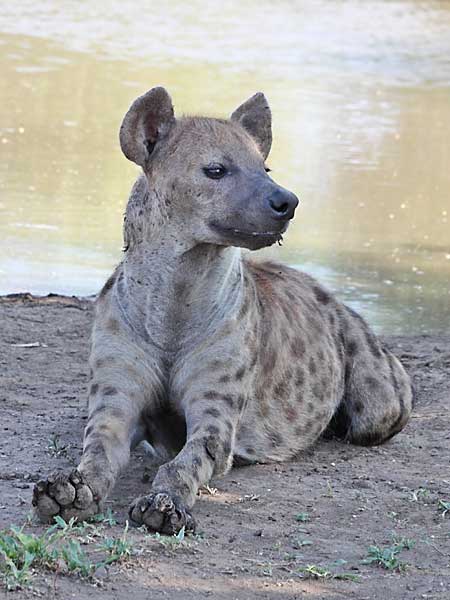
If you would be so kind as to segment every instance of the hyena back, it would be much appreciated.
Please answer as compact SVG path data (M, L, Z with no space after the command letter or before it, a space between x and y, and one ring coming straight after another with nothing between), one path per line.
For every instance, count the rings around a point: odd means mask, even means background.
M144 440L162 463L147 495L137 499L130 508L130 519L155 531L175 533L183 526L191 530L195 524L190 512L200 486L237 463L285 461L311 445L322 434L333 434L352 443L367 445L380 444L404 428L412 409L411 382L398 360L382 346L362 318L337 300L308 275L274 262L254 262L241 255L241 248L256 250L280 240L296 210L298 198L272 181L265 164L271 145L271 113L264 95L256 94L225 120L206 118L175 118L170 98L164 88L154 88L134 102L123 120L120 137L123 153L144 169L131 192L124 224L125 256L97 298L90 360L89 417L84 436L83 454L78 468L70 474L58 473L35 485L33 502L42 521L55 517L86 519L97 512L128 461L131 449Z

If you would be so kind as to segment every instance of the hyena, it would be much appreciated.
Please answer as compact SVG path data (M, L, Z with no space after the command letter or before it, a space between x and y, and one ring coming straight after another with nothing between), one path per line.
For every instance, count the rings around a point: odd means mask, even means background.
M90 359L89 413L80 464L71 474L58 473L36 484L32 501L41 520L48 521L56 515L85 519L98 512L137 443L144 442L162 462L147 494L135 500L129 510L131 520L166 534L195 528L191 512L200 486L229 470L233 463L259 463L288 460L312 444L323 434L331 434L356 445L382 444L405 427L412 409L411 381L398 360L380 342L360 316L340 302L308 275L275 262L253 262L241 249L257 250L280 241L299 203L296 196L274 182L265 163L271 147L271 111L263 94L257 93L233 112L230 119L175 117L171 100L166 90L158 86L137 99L126 114L119 133L124 155L144 170L131 191L124 222L125 256L97 298Z

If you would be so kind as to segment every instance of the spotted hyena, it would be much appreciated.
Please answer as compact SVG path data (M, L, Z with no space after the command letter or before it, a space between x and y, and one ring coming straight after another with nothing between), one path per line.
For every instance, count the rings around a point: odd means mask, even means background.
M310 276L276 262L253 262L240 248L256 250L279 242L296 210L298 198L272 181L265 163L271 144L271 113L265 97L258 93L234 111L229 120L191 117L175 118L170 97L163 88L154 88L136 100L126 114L119 134L123 154L144 169L131 191L124 224L125 257L107 282L97 299L90 360L89 414L80 466L70 474L55 474L35 486L33 503L41 520L51 520L54 515L84 519L98 512L137 443L145 442L162 463L147 494L135 500L130 509L131 520L168 534L195 526L190 512L200 486L229 470L232 464L289 460L327 432L354 444L371 445L384 442L405 427L412 409L411 383L399 361L383 346L360 316L337 300Z

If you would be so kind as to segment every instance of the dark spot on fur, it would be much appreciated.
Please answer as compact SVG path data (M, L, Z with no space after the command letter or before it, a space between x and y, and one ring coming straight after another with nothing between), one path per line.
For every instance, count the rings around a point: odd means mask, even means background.
M305 431L304 427L303 425L300 425L296 426L294 431L295 433L295 435L300 436L304 435Z
M273 432L270 432L270 438L271 446L275 448L281 446L283 441L281 434L275 431L271 431Z
M252 357L252 358L251 362L249 366L249 370L252 370L255 366L258 360L258 354L255 352Z
M298 298L290 289L286 289L285 292L286 296L291 303L296 304L298 303Z
M247 446L245 449L245 453L250 455L254 455L255 453L255 451L253 447Z
M220 395L216 392L211 390L204 393L203 398L209 400L213 400L218 398L219 396Z
M105 364L104 360L100 359L96 359L95 364L95 368L100 369Z
M293 376L293 369L290 365L289 368L288 366L283 374L283 378L286 382L290 382Z
M306 347L304 342L302 338L298 337L295 337L291 342L291 350L293 354L296 358L301 358L304 354L306 350Z
M214 407L210 407L204 411L204 415L210 416L214 418L218 418L220 415L220 410Z
M283 341L289 338L289 334L288 330L284 327L281 327L280 330L280 336Z
M349 357L352 357L356 355L358 351L358 344L356 340L352 339L348 342L347 347L347 353Z
M118 391L117 390L114 386L105 386L102 391L102 392L104 396L108 396L117 395Z
M118 421L123 421L124 415L122 409L118 407L107 404L102 403L95 407L89 414L89 422L93 421L93 419L101 413L105 413L107 421L108 420L114 419Z
M288 388L287 383L284 379L274 386L274 395L277 399L281 399L285 398L288 394Z
M335 324L335 315L332 313L330 313L328 319L329 317L329 321L332 326L336 325Z
M327 411L323 410L316 412L315 418L317 422L318 426L318 428L321 428L323 424L324 423L320 423L327 417L328 414Z
M227 375L222 375L219 379L219 383L228 383L230 380L231 379L229 375L225 374Z
M252 330L248 330L245 334L244 339L245 344L250 345L252 345L254 341L254 334Z
M313 412L315 408L315 406L313 402L311 401L309 401L306 406L308 412Z
M321 400L322 398L322 386L320 385L321 384L317 382L312 386L311 390L316 400Z
M229 395L223 395L219 398L223 401L231 408L232 408L234 404L234 400L233 396Z
M107 409L107 405L103 404L101 404L93 408L89 413L89 421L90 421L101 412L102 412Z
M217 436L220 432L219 428L217 426L213 425L209 425L206 427L206 431L209 435L213 436Z
M295 407L291 405L288 405L284 407L284 411L286 416L289 421L295 421L298 416L298 415L297 411Z
M366 376L365 379L365 383L372 389L378 389L380 385L380 382L375 377L371 376Z
M249 306L248 298L246 297L245 297L240 309L238 316L238 319L241 319L247 314Z
M243 376L244 377L246 370L246 368L245 367L241 367L236 371L235 378L238 381L242 380Z
M297 367L295 375L295 386L297 387L301 387L304 385L305 377L302 367Z
M272 348L268 348L264 353L263 358L263 369L266 375L272 373L275 367L276 363L277 354ZM265 347L263 343L263 348Z
M223 452L224 456L228 458L228 457L231 453L231 447L229 443L225 443L223 446Z
M243 408L245 403L245 398L243 394L239 395L237 400L238 402L238 406L239 410L243 410L241 409Z
M362 402L360 401L356 401L354 404L354 409L357 414L363 413L362 412L364 407Z
M118 332L120 328L119 323L116 319L112 318L111 318L107 321L106 326L111 332L117 333Z
M97 383L95 383L91 385L90 390L90 395L94 395L98 392L99 386Z
M291 305L287 302L283 302L281 305L281 307L288 322L292 322L291 321L293 317L293 313Z
M233 430L233 423L229 420L225 420L223 423L224 427L230 432Z
M203 463L202 458L201 456L197 455L193 457L192 463L195 468L200 469L201 469Z
M317 286L313 286L313 291L318 302L322 304L327 304L330 302L331 298L329 294L323 289Z
M313 357L311 357L309 361L309 371L311 375L315 375L317 371L317 369L315 361Z

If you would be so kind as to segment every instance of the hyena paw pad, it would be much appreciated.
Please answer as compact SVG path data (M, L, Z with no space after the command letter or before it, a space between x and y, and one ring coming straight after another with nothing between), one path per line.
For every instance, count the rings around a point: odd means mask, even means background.
M34 487L32 503L39 518L43 522L51 522L54 516L59 515L66 521L70 520L72 517L76 517L78 521L84 520L98 513L100 508L99 503L90 487L83 479L82 475L77 470L73 470L69 475L58 472L51 475L45 480L38 481Z
M149 530L170 535L176 534L184 527L186 531L195 531L195 522L193 518L186 508L167 493L162 492L140 497L130 505L129 514L132 521L138 525L145 525Z

